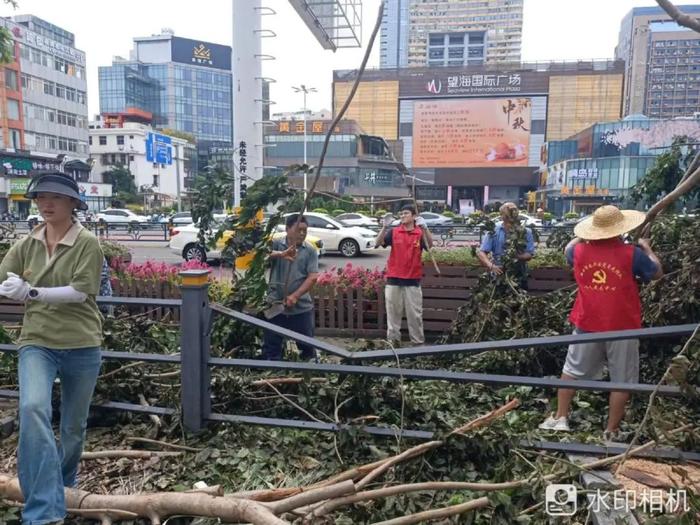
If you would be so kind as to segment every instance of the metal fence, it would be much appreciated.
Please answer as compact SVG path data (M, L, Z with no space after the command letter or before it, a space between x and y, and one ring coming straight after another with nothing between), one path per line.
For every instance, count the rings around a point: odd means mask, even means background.
M212 412L210 391L212 367L315 373L323 375L335 374L398 378L420 381L443 381L466 384L474 383L498 387L520 385L538 388L571 388L601 392L622 391L650 396L656 387L652 384L616 383L605 381L577 380L421 369L402 366L373 366L366 363L374 361L393 362L428 356L450 356L493 351L514 351L527 348L537 349L579 343L637 338L676 338L692 334L697 325L693 324L647 328L632 330L481 342L353 352L328 342L287 330L262 319L208 301L208 270L182 270L182 299L100 297L97 302L115 305L181 308L180 354L152 354L104 351L103 355L106 360L133 361L171 365L180 363L181 379L181 398L179 407L144 406L130 402L112 401L94 405L103 408L158 415L174 415L181 413L185 428L192 432L200 431L209 421L339 432L357 426L303 420L262 417L243 414L225 414ZM341 359L339 364L219 358L210 356L210 332L215 315L221 316L270 331L295 341L309 344L321 351ZM537 449L576 453L584 449L591 454L615 453L614 448L580 444L525 440L519 445ZM372 435L424 439L433 439L434 432L418 429L402 429L386 426L360 426L360 430ZM647 455L700 461L700 453L666 449L651 449ZM659 396L681 396L681 390L678 386L663 385L658 388ZM0 397L17 398L19 392L12 390L0 390ZM0 345L0 352L16 352L16 345Z
M152 222L144 223L135 223L111 224L101 221L93 221L89 222L85 221L80 223L87 229L88 229L101 239L122 241L166 242L170 240L170 233L171 225L167 223L156 223ZM31 228L27 221L0 221L0 228L7 231L12 230L18 235L27 233Z

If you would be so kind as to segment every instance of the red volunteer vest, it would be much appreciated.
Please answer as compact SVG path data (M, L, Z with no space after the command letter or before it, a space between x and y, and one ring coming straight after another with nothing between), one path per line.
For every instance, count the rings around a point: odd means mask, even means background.
M596 332L617 330L636 329L641 328L641 306L638 287L633 274L633 264L634 246L626 244L618 238L614 239L577 244L574 249L574 275L579 288L574 306L569 317L570 321L577 327L588 332Z
M417 227L410 231L406 230L402 224L392 230L391 249L387 265L387 277L406 279L421 279L423 275L421 256L421 250L422 230Z

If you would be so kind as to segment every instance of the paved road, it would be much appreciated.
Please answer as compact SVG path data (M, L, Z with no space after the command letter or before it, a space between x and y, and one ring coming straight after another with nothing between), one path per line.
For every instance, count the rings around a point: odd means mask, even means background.
M121 241L121 243L127 245L130 249L132 253L132 260L136 263L142 263L148 260L160 261L172 264L177 264L182 262L182 258L178 255L171 252L166 243L144 242L127 242ZM389 251L388 249L378 249L351 259L334 254L328 254L321 258L320 263L321 270L326 270L334 267L341 267L349 263L354 265L372 269L377 268L381 269L385 267ZM215 272L229 272L230 268L222 268L215 263Z

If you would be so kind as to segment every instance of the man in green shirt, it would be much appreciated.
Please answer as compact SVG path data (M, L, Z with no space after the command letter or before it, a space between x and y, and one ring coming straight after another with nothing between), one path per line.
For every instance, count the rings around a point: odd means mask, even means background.
M25 313L19 341L19 432L18 475L25 503L22 513L22 522L27 525L61 524L66 513L64 487L75 487L79 461L81 456L89 407L101 363L102 321L95 299L99 291L101 271L104 257L97 239L74 219L73 210L88 208L81 200L76 182L60 172L52 172L33 178L25 196L34 200L45 222L13 246L0 264L0 295L25 303ZM60 378L61 400L60 449L57 445L52 427L52 388L56 377Z

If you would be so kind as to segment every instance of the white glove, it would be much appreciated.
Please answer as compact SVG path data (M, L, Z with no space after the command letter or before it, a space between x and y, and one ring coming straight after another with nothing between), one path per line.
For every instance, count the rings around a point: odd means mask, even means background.
M416 226L423 228L427 227L427 225L426 221L422 216L418 216L415 221Z
M394 220L394 216L391 213L387 213L383 218L383 223L385 227L387 227L391 226Z
M0 286L0 294L17 301L26 301L30 289L30 285L16 274L8 272L8 277Z

